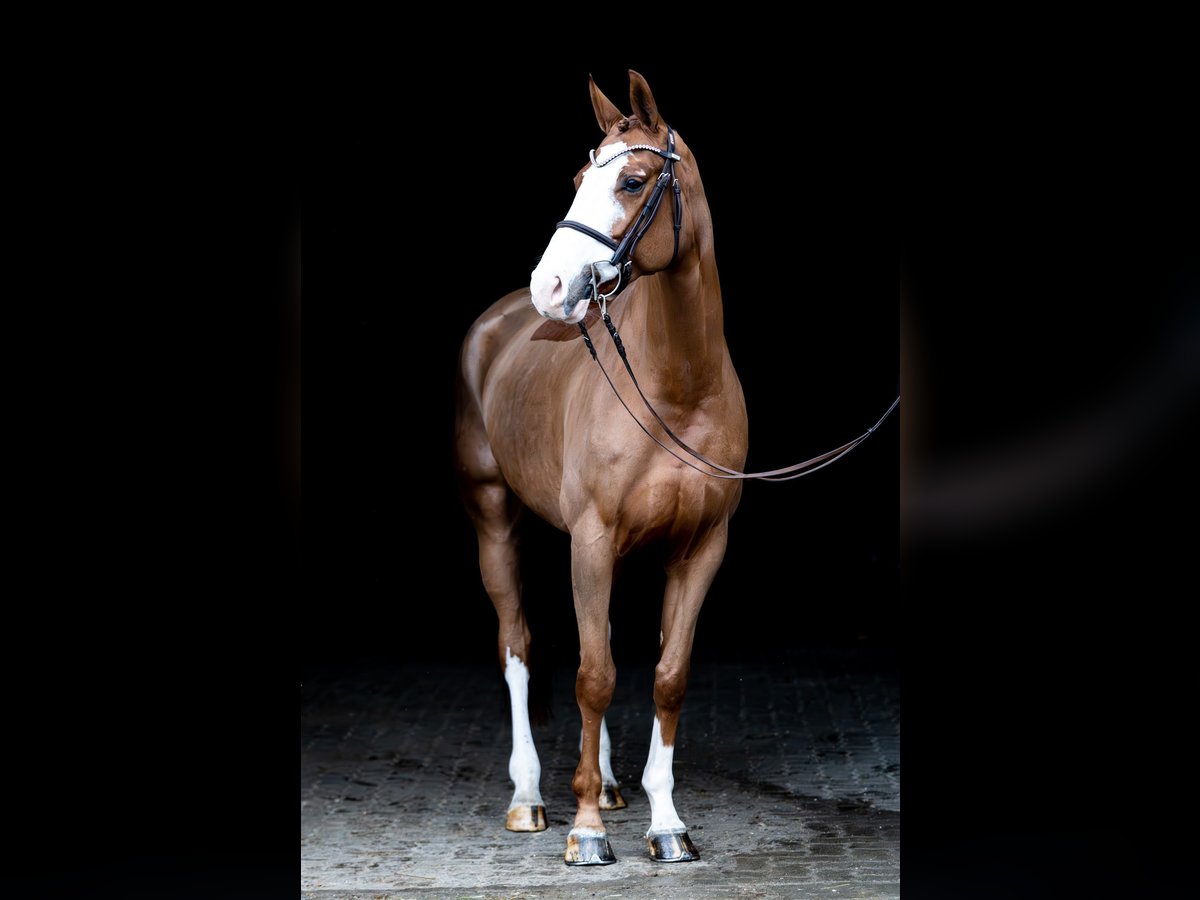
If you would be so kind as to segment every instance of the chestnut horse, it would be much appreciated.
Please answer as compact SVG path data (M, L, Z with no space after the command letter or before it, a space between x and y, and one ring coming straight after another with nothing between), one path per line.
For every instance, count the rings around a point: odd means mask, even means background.
M569 865L614 863L600 811L624 806L609 760L608 734L604 719L615 685L608 616L615 560L652 542L665 545L667 575L653 696L656 712L642 784L651 802L651 822L646 835L652 859L683 862L699 857L673 804L672 760L698 614L725 552L729 522L741 495L741 481L708 479L655 445L621 407L581 343L579 326L600 286L621 279L611 313L632 358L639 361L639 380L646 396L681 438L709 459L739 470L747 454L747 417L742 389L728 353L709 209L695 159L684 141L663 122L646 80L630 70L630 115L625 115L590 81L591 102L605 137L577 177L570 227L557 229L531 277L530 286L498 300L473 324L463 344L457 398L456 453L465 505L477 532L482 580L499 617L498 653L512 703L513 743L509 772L515 786L506 825L512 831L541 831L546 824L527 706L531 637L522 608L515 524L525 508L570 534L572 581L580 645L576 695L582 718L581 755L572 783L578 807L564 857ZM608 250L639 227L640 239L629 241L631 266L612 265ZM621 365L611 342L597 341L596 352L610 373ZM636 397L626 379L617 384L631 409ZM639 218L652 199L664 214Z

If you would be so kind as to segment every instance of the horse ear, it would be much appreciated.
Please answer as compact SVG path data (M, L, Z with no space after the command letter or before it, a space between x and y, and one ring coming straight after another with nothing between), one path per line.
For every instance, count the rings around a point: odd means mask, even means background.
M633 113L647 130L653 132L657 131L659 124L659 116L656 104L649 86L643 76L630 68L629 72L630 82L630 102Z
M624 117L617 108L600 90L595 83L591 75L589 73L589 87L591 99L597 121L602 132L606 134L616 122Z

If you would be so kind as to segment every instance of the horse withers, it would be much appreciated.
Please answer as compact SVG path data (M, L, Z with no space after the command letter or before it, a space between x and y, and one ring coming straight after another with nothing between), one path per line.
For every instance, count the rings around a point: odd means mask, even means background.
M674 742L687 683L697 615L725 553L729 522L741 495L741 481L707 478L649 440L604 384L603 375L579 342L581 319L596 317L592 301L609 290L610 314L639 370L640 388L682 439L709 459L740 470L747 454L747 417L742 389L728 353L709 209L695 159L683 139L664 123L645 78L630 70L630 115L625 115L590 81L591 102L604 138L575 178L576 195L564 225L555 231L526 288L499 299L474 322L463 344L457 398L456 452L464 502L477 532L482 580L499 618L498 656L512 700L513 746L509 769L515 788L506 821L512 832L546 829L538 760L528 716L531 635L523 613L515 526L526 508L570 535L572 583L580 646L576 695L582 719L581 754L572 783L578 809L564 857L573 866L615 862L600 811L625 806L612 772L605 716L615 685L608 616L615 561L638 548L657 543L665 549L667 577L661 617L661 646L653 693L656 710L642 783L652 807L647 837L651 858L666 862L699 858L672 800ZM621 366L612 342L596 341L596 353L610 372ZM631 408L636 395L626 381L617 386Z

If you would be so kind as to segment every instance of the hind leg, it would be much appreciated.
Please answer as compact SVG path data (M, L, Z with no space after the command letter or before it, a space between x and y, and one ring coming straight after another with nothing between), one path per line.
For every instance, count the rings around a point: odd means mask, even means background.
M499 621L498 656L510 694L513 742L508 771L515 787L505 823L508 830L520 832L542 831L547 827L544 806L540 791L540 764L531 733L528 702L531 635L522 609L517 542L514 529L522 507L503 483L490 482L476 485L467 492L467 507L477 531L480 569L484 586L495 607Z
M611 761L611 741L605 720L601 719L601 723L599 764L602 778L602 787L599 802L600 810L616 810L625 808L627 805L621 793L619 783L613 772Z

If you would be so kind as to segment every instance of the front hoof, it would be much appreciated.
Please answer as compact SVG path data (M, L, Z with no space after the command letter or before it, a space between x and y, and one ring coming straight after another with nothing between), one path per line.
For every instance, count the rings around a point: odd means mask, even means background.
M520 805L509 810L506 823L507 830L515 832L538 832L543 831L547 828L544 805Z
M612 786L606 785L602 789L599 799L599 807L603 810L614 810L626 808L627 804L617 786Z
M682 862L699 860L700 856L690 839L686 831L677 832L651 833L647 835L647 841L651 858L656 861L663 862Z
M564 856L565 863L572 866L607 865L617 861L606 836L606 832L593 829L585 829L573 828L568 836L567 846Z

